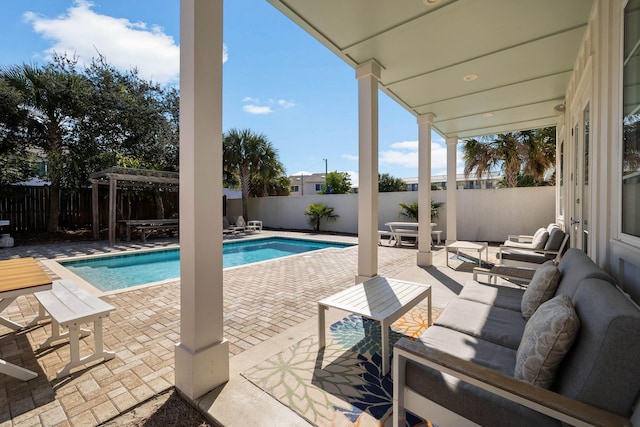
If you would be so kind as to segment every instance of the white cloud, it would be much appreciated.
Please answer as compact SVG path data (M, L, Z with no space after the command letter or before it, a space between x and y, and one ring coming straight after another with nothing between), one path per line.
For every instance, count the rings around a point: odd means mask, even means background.
M418 149L418 141L416 140L417 141L412 141L396 142L391 144L391 148L400 149L405 149L415 151L419 150Z
M282 106L283 108L287 109L291 108L295 106L295 104L293 101L289 101L281 99L277 101L278 105Z
M33 12L25 12L24 19L33 26L34 31L53 44L44 53L49 59L54 53L74 55L78 58L81 65L87 64L101 53L111 65L123 70L137 68L142 78L164 84L177 82L179 78L179 47L172 36L165 34L163 29L155 24L150 27L144 22L132 22L128 19L102 15L92 10L93 4L86 0L78 0L62 15L55 18L49 18ZM228 59L228 48L223 45L223 62Z
M403 141L390 144L390 150L384 150L379 152L379 161L381 164L394 165L399 165L408 168L417 169L419 157L418 152L418 141ZM433 140L431 150L431 167L433 174L438 174L446 172L447 158L447 152L446 145L437 140Z
M262 115L271 114L273 111L270 107L266 106L259 106L251 104L250 104L242 106L242 110L248 113L256 115Z
M341 157L346 159L348 160L357 161L359 158L360 157L356 155L346 154L342 154L342 156Z
M247 112L251 114L270 114L274 112L274 108L279 107L283 109L287 109L291 108L295 106L295 102L287 100L282 99L276 100L271 98L266 101L262 101L258 98L248 96L242 99L242 103L250 103L242 107L243 111Z
M359 187L359 177L358 172L352 171L347 171L345 172L349 174L351 181L351 186L354 187Z

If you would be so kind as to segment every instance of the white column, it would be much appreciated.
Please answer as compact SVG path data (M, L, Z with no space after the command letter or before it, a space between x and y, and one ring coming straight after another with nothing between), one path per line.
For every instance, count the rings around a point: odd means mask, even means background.
M447 151L447 178L446 211L446 220L447 224L446 233L446 243L454 243L457 239L457 149L458 137L446 137Z
M359 66L356 70L356 77L358 81L358 109L359 131L359 179L358 202L358 274L355 282L362 282L377 275L377 262L378 250L377 246L378 212L378 83L381 73L381 66L377 63L372 61Z
M417 265L423 267L427 267L432 265L431 239L431 145L431 135L432 125L434 117L433 114L426 114L418 117L419 139L418 145L419 161L418 165L419 171L418 183L419 227Z
M222 34L223 0L181 0L180 107L180 203L181 283L180 294L181 308L180 341L175 350L175 386L192 401L229 380L229 353L228 344L223 335L222 208L220 202L222 198Z

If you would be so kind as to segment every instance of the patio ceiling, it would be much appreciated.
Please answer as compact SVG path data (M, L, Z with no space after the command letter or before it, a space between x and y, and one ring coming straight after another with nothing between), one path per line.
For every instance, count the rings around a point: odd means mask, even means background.
M555 125L558 120L553 108L562 102L587 25L593 0L443 0L432 6L425 6L422 0L267 0L354 68L373 59L383 67L380 88L416 116L430 113L436 116L432 127L442 135L462 138ZM468 75L477 75L476 80L464 81Z

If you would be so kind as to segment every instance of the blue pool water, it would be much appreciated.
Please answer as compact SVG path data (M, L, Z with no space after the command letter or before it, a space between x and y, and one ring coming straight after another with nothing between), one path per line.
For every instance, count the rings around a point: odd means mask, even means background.
M137 254L127 254L112 256L107 256L83 260L59 262L65 267L83 279L102 291L109 291L180 277L179 259L180 255L179 249L171 249ZM321 242L306 240L280 238L276 237L239 242L224 242L223 247L223 267L227 268L325 248L344 248L352 245L337 243Z

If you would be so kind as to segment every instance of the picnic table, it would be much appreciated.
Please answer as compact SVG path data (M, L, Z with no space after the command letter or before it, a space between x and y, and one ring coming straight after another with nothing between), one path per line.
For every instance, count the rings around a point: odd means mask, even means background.
M47 290L52 288L52 281L33 258L22 258L0 261L0 305L0 312L4 311L18 296ZM31 379L37 377L36 373L0 359L0 373L5 374L26 381ZM3 317L0 316L0 324L1 324L15 331L21 330L23 326ZM34 324L41 317L37 317L29 325Z
M395 246L401 246L403 237L415 238L415 243L417 246L418 238L418 232L419 222L410 222L396 221L394 222L388 222L384 224L389 228L389 231L383 230L379 231L379 240L385 235L389 235L389 242L394 239L395 243ZM431 227L435 227L437 223L430 223ZM438 240L441 238L438 234Z
M147 237L154 231L162 230L177 231L179 227L179 219L148 219L146 220L127 220L123 221L126 225L127 241L131 241L132 231L140 231L141 241L145 242Z

